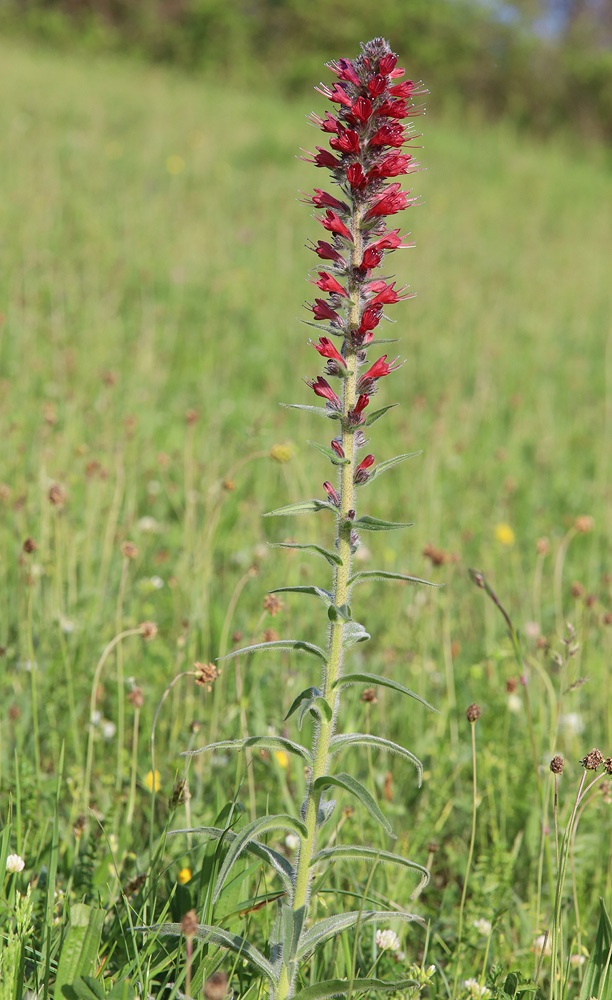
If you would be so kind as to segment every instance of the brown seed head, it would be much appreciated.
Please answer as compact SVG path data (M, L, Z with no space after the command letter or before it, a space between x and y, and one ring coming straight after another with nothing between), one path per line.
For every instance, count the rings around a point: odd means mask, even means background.
M194 675L196 684L200 686L206 687L209 692L212 690L212 685L218 676L220 672L213 663L204 664L199 662L194 662Z
M78 839L82 834L84 830L86 825L87 819L85 815L81 813L77 817L73 824L72 828L74 836Z
M564 764L564 760L562 756L557 755L550 761L550 770L555 774L561 774L563 770Z
M506 680L506 693L511 694L515 692L517 688L518 684L518 678L513 677Z
M588 608L592 607L596 604L597 600L597 595L592 593L588 593L585 598L585 603Z
M29 554L34 552L38 547L36 543L32 537L27 537L23 544L23 551Z
M50 426L54 426L57 422L57 408L54 402L50 402L45 403L43 414L45 422Z
M227 478L223 480L223 488L228 492L232 492L236 489L234 480Z
M435 547L432 543L428 543L424 548L422 552L423 556L429 559L434 566L439 566L445 564L448 560L447 554L442 549Z
M141 634L146 641L149 641L156 637L158 631L158 627L156 623L148 621L141 623L140 628Z
M21 710L18 704L12 704L9 709L9 718L13 721L18 720L21 716ZM3 647L0 655L4 655L5 651Z
M188 426L192 426L198 421L199 417L199 413L195 408L191 408L186 411L185 416L185 420Z
M374 688L366 688L363 692L360 699L362 702L375 704L377 701L376 693Z
M571 594L573 598L577 599L582 597L584 593L584 588L582 584L578 581L573 581L571 585Z
M67 497L65 490L60 484L55 483L50 488L48 492L48 500L52 505L61 509L65 504Z
M122 543L121 547L121 551L124 557L131 560L135 558L138 554L138 550L136 545L132 542L127 540Z
M270 642L277 641L281 638L279 634L274 628L270 628L264 630L262 634L262 642Z
M243 633L240 631L234 631L231 636L232 642L235 645L241 642L243 638Z
M205 982L204 987L204 997L208 1000L224 1000L228 991L228 978L225 972L219 970L211 975Z
M548 639L544 636L539 636L536 642L536 648L544 650L548 648Z
M189 939L194 937L198 929L198 923L196 910L192 909L184 915L181 921L181 928L186 937Z
M479 706L475 703L471 704L466 711L466 716L469 722L473 724L479 719L481 714L481 710Z
M599 749L593 748L579 763L587 770L596 770L604 761L603 755Z
M612 624L612 612L606 612L603 616L603 624L608 625Z
M128 693L127 698L130 703L133 707L138 709L142 707L144 703L144 698L142 689L136 686Z
M169 804L170 808L174 808L181 804L183 804L191 798L191 794L189 790L187 780L178 778L175 783L169 800Z
M10 498L12 490L7 484L1 483L0 486L0 501L7 502Z
M612 757L607 757L603 762L604 770L607 774L612 775Z
M190 730L192 734L197 734L201 731L202 727L202 723L198 720L193 720L190 726Z
M440 846L438 842L431 840L427 845L427 849L428 853L433 854L438 853Z
M594 518L590 515L578 515L574 522L574 528L579 533L585 534L589 533L594 529L595 523Z
M536 550L539 555L547 555L550 550L550 546L549 539L544 536L537 539L536 544Z
M264 599L263 605L265 610L272 616L274 616L284 608L283 601L274 594L269 593Z

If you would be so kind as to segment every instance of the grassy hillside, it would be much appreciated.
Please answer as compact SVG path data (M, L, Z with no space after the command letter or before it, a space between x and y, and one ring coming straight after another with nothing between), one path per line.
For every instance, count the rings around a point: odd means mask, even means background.
M305 440L329 440L314 416L280 408L278 402L312 402L301 379L319 372L301 305L315 296L305 281L318 228L298 196L326 180L295 155L319 141L303 116L323 103L315 92L293 104L118 61L70 58L13 44L0 47L3 75L0 126L5 153L0 162L0 437L0 644L3 648L1 780L5 817L12 797L11 848L27 855L27 874L47 865L55 788L60 787L56 855L64 888L114 907L120 882L145 869L156 886L143 920L176 889L177 869L201 863L177 837L150 856L166 820L185 825L166 805L184 748L271 725L276 731L309 670L299 658L226 667L210 694L187 677L173 687L156 721L156 763L162 785L156 813L146 786L153 713L173 677L230 649L233 632L258 636L264 627L318 641L323 625L294 597L272 623L261 611L266 590L284 583L326 583L320 566L265 543L289 537L330 543L325 516L289 522L261 520L261 512L321 491L330 470ZM401 832L401 848L425 865L430 840L437 840L433 884L418 904L432 922L428 961L449 961L464 872L472 804L467 704L481 703L482 798L462 976L480 974L472 919L502 914L488 957L533 971L532 937L546 926L550 886L537 887L543 853L534 752L545 780L552 752L567 753L570 790L579 778L578 759L594 745L612 748L608 669L612 639L610 450L612 446L612 289L609 278L612 179L592 153L536 144L505 127L440 117L434 93L423 126L423 171L413 178L423 203L404 217L417 246L392 258L399 278L419 294L394 313L404 367L381 388L380 405L398 400L401 405L371 429L371 448L378 460L423 448L423 453L361 494L364 511L416 524L401 536L371 535L362 565L435 578L444 591L364 587L354 595L373 640L355 658L362 668L394 675L441 709L435 718L383 695L370 707L348 693L345 722L401 739L425 761L427 776L420 793L402 765L373 756L368 771ZM598 897L612 888L606 853L610 817L596 806L582 819L576 889L584 927ZM483 569L525 638L535 739L505 684L519 675L500 615L468 579L468 566ZM191 823L210 823L243 772L243 762L202 764L192 774ZM270 798L299 807L302 778L273 759L258 762L240 794L249 808ZM147 619L159 625L154 641L125 637L93 677L106 643ZM568 618L577 629L581 650L562 667L552 661ZM376 890L405 900L413 887L381 872ZM87 805L114 839L119 875L109 881L110 848ZM410 931L404 947L411 960L422 957L424 934ZM429 543L449 556L441 566L422 553ZM129 677L143 691L144 705L134 711ZM108 967L123 959L116 927ZM288 463L269 456L279 443L290 447ZM328 889L347 892L339 865ZM580 515L594 518L594 530L574 531ZM121 553L124 541L136 543L135 559ZM349 974L334 951L329 968ZM76 836L72 827L82 813L87 831ZM62 743L65 748L62 781L57 780Z

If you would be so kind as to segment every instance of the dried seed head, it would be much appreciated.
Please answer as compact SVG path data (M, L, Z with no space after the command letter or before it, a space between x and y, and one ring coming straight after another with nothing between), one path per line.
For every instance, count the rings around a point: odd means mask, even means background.
M544 536L537 539L536 544L536 550L539 555L547 555L550 550L550 543L547 537Z
M579 763L587 770L596 770L604 761L603 755L599 749L593 748Z
M275 595L276 594L268 593L264 599L263 605L265 610L272 616L274 616L282 610L284 606L282 600Z
M198 923L196 910L192 909L184 915L181 921L181 928L183 932L188 939L193 939L198 929Z
M212 685L217 678L220 672L213 663L204 664L199 662L194 662L194 675L196 684L200 686L206 687L209 692L212 690Z
M363 692L360 699L362 702L371 703L377 703L376 693L374 688L366 688Z
M144 698L142 689L136 686L128 693L127 698L130 703L133 707L138 709L142 707L144 703Z
M550 770L555 774L561 774L563 770L564 764L564 760L562 756L557 755L550 761Z
M227 478L223 480L223 488L228 492L233 492L236 488L234 480Z
M513 677L506 680L506 693L511 694L515 692L517 688L518 684L518 679Z
M11 487L4 483L0 483L0 501L7 502L10 498L12 492Z
M27 537L23 544L23 551L28 554L32 553L37 550L38 546L32 537Z
M189 790L187 780L178 778L175 783L169 800L169 804L170 808L174 808L181 804L183 804L191 798L191 794Z
M575 530L579 533L585 534L589 533L594 529L595 523L594 518L590 515L580 515L575 519L574 526Z
M158 627L156 623L148 621L141 623L140 628L141 634L145 640L150 641L156 636L158 631Z
M609 625L612 624L612 612L606 612L603 616L602 620L605 625Z
M436 547L431 543L429 543L423 548L422 555L430 560L434 566L439 566L444 564L448 561L446 553L442 550Z
M202 723L198 720L193 720L190 726L190 730L192 734L197 734L201 731L202 727Z
M188 426L192 426L198 421L199 417L199 412L195 409L191 408L186 411L185 415L185 419Z
M124 557L131 560L137 557L138 551L137 546L132 542L127 540L122 543L121 547L121 551Z
M264 630L262 634L262 642L272 642L277 641L281 638L279 634L274 628L270 628Z
M571 585L571 594L573 598L577 599L582 597L584 593L584 588L582 584L578 581L574 581Z
M431 840L427 845L427 849L428 853L433 854L438 853L440 846L438 842Z
M65 490L60 484L55 483L50 488L48 492L48 500L52 505L61 509L65 504L67 497Z
M548 648L548 639L544 636L540 636L536 642L536 648L544 650Z
M227 994L229 982L226 973L220 970L211 975L205 982L204 987L204 997L208 1000L224 1000Z
M597 600L596 594L588 593L585 599L585 603L588 608L592 607L596 604Z
M234 631L231 636L232 642L235 645L241 642L243 638L243 633L240 631Z
M612 757L607 757L603 762L604 770L607 774L612 775Z
M481 709L475 702L468 707L466 711L466 717L470 723L475 723L479 719L481 714Z
M79 839L83 833L86 825L87 820L85 815L81 813L77 817L73 824L72 828L74 836Z

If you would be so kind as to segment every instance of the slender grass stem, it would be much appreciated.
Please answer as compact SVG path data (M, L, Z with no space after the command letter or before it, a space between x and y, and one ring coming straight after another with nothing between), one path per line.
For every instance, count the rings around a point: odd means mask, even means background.
M118 705L117 726L117 755L115 789L118 794L121 790L123 777L123 757L125 733L125 698L123 660L123 650L120 642L116 648L117 680L117 701ZM117 599L115 628L117 634L121 631L123 620L123 605L130 558L124 555L121 576Z
M468 885L474 850L476 831L477 797L477 763L476 754L475 721L471 721L472 763L473 780L472 785L472 817L469 849L459 911L457 941L457 950L455 972L453 987L453 995L456 995L460 968L460 956L462 940L464 912Z

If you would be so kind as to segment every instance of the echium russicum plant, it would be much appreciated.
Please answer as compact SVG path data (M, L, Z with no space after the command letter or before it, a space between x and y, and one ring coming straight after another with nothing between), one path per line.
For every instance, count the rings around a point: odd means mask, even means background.
M381 417L391 405L376 409L370 404L381 380L399 367L399 358L390 362L386 353L372 362L367 351L391 342L374 337L386 307L410 296L378 272L390 252L404 246L399 228L388 228L386 220L414 203L395 178L417 169L411 153L403 151L412 129L402 123L422 112L411 100L424 89L407 80L387 42L377 37L354 60L340 59L328 64L337 79L333 87L318 87L334 108L323 117L313 114L310 122L329 136L331 151L320 146L308 160L329 173L335 194L317 188L309 202L315 206L317 219L331 236L311 247L320 261L312 280L324 297L314 299L312 324L323 333L312 345L325 361L324 374L306 382L325 406L296 405L331 419L336 432L329 446L316 444L334 468L336 481L323 483L326 498L305 500L271 512L267 516L329 511L335 516L336 543L330 548L315 544L280 543L288 547L309 550L326 560L334 574L331 588L315 586L282 587L278 590L317 596L326 608L327 642L324 648L299 639L280 639L233 651L230 656L282 649L307 653L319 663L322 676L297 695L285 719L294 717L300 731L305 720L314 722L311 747L283 737L267 736L215 743L201 750L259 748L296 754L307 767L307 792L298 815L271 815L256 819L239 830L201 827L199 832L228 844L213 890L213 902L219 898L235 861L246 851L271 866L283 887L267 956L246 939L208 923L199 924L196 936L237 952L267 979L273 1000L321 997L418 987L414 979L391 983L371 978L326 981L301 989L299 971L319 946L346 929L388 919L420 920L406 911L354 910L311 923L308 918L314 870L337 860L357 863L382 861L412 869L420 876L419 891L430 878L427 869L393 852L360 845L325 844L324 827L336 808L330 790L339 789L354 795L391 838L395 835L373 796L355 777L338 771L336 762L346 748L361 744L394 751L416 767L420 783L423 767L414 753L378 735L341 732L340 695L346 684L383 685L432 707L396 680L350 670L350 648L371 638L363 625L354 619L350 602L353 586L368 579L427 583L414 577L383 571L353 571L352 564L361 532L398 529L407 526L358 513L357 494L395 464L412 456L403 454L376 464L373 454L360 455L366 445L366 429ZM295 864L261 839L271 830L286 830L300 838ZM178 933L181 925L158 925L160 932Z

